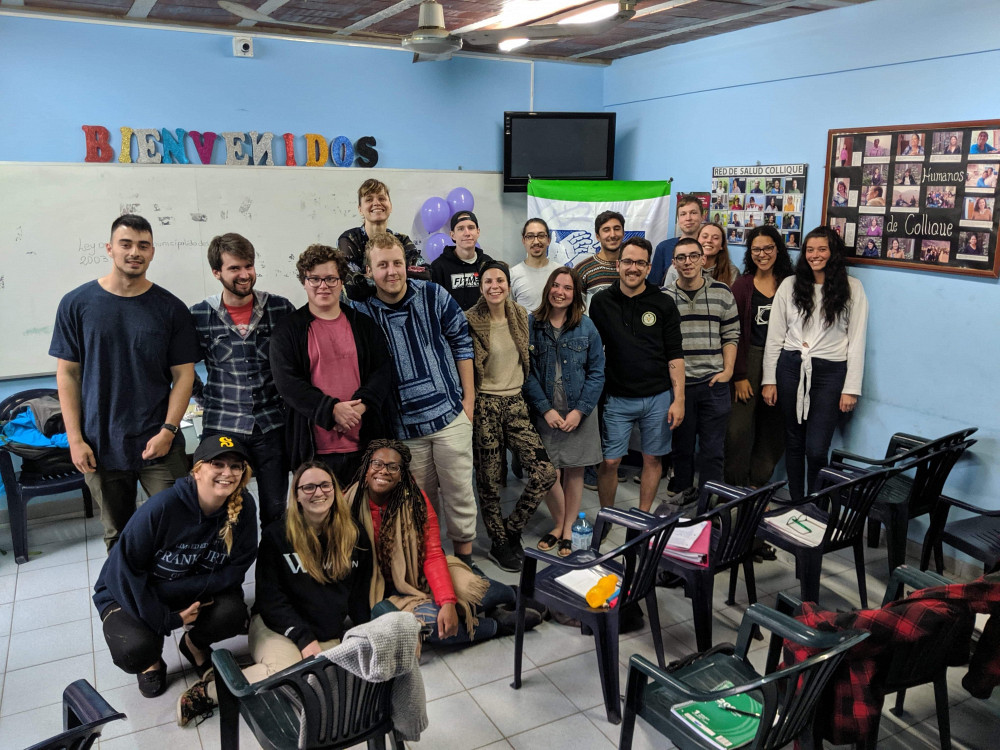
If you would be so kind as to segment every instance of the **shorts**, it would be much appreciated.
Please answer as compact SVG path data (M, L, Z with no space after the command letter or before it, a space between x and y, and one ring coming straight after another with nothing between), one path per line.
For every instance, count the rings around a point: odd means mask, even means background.
M661 456L668 454L671 449L671 431L667 422L667 416L672 400L672 392L668 390L654 396L635 398L608 396L603 410L602 445L604 460L623 458L628 452L629 440L633 425L638 424L641 437L641 450L644 455Z

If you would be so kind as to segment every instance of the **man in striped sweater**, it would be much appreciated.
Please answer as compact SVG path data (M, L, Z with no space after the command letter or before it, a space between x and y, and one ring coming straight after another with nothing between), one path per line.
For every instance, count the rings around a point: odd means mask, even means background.
M702 275L703 251L699 242L692 238L682 238L677 242L672 263L678 272L678 280L664 290L672 297L680 314L685 366L685 419L674 432L673 441L674 476L670 485L670 490L684 494L673 502L682 505L697 499L697 487L694 482L696 441L698 446L698 478L700 483L722 480L725 436L732 402L729 385L733 372L740 329L739 316L733 295L727 286Z
M412 457L410 468L418 484L444 518L447 536L453 543L455 555L471 565L472 542L476 536L477 509L473 492L472 417L475 400L472 341L462 309L444 288L435 283L407 278L405 250L397 237L388 233L376 233L370 238L365 255L367 273L374 281L376 294L364 300L352 302L355 308L374 319L386 335L396 372L393 424L397 435L409 447Z

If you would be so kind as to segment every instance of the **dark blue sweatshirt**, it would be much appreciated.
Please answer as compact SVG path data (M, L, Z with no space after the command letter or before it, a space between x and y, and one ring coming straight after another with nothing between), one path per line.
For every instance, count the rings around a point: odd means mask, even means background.
M205 515L198 504L196 485L192 477L178 479L173 487L155 495L138 509L122 531L118 542L111 550L95 585L93 600L99 614L112 604L118 604L127 613L143 622L156 633L166 635L183 624L178 613L197 601L206 602L219 592L241 586L248 569L256 557L257 543L256 505L250 492L244 491L242 509L233 531L232 551L227 553L219 532L227 518L227 504L211 515Z

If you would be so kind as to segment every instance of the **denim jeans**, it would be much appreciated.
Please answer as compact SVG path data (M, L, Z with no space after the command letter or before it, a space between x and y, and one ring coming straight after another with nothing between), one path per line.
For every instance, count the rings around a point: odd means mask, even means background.
M810 403L807 418L799 425L796 413L796 395L800 377L801 353L782 349L777 363L776 378L778 405L784 415L786 464L789 492L792 500L798 501L804 497L804 485L809 493L814 492L817 475L829 462L829 451L833 434L841 415L839 404L846 376L847 363L813 358L811 384L809 393Z
M281 519L287 506L288 496L289 468L285 445L285 433L283 427L264 433L256 426L252 434L239 436L249 453L250 462L257 484L261 530L274 521ZM219 434L229 434L227 431L205 428L201 437Z
M683 422L674 430L673 443L674 484L680 491L694 485L696 443L698 458L698 477L701 485L708 481L721 481L723 474L724 446L728 421L732 406L729 383L718 383L712 386L706 381L685 386L685 412Z

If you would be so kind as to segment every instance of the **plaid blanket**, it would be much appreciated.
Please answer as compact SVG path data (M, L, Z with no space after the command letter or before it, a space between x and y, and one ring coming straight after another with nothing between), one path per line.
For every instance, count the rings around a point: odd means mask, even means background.
M980 579L971 583L955 584L916 591L906 599L889 603L879 609L839 613L823 611L811 603L804 603L800 621L821 631L859 630L870 632L870 636L851 650L828 687L816 713L817 717L826 717L821 729L824 738L837 745L863 741L876 727L883 706L884 660L885 649L897 644L915 643L961 617L960 636L948 644L928 644L928 648L947 647L950 651L947 662L951 667L969 663L969 670L962 684L976 698L989 698L993 688L1000 684L1000 583ZM976 614L991 614L974 654L969 660L970 641ZM813 655L817 651L786 641L785 658L788 663L796 663Z

